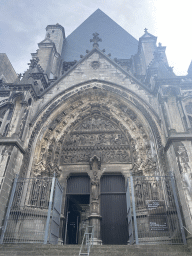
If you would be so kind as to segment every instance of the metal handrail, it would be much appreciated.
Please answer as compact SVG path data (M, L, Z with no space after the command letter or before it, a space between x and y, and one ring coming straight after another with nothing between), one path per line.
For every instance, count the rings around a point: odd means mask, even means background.
M184 225L183 228L191 235L192 235L191 231L190 233L189 231Z
M90 250L91 245L93 245L94 231L94 226L87 226L84 234L81 246L79 253L79 256L85 255L89 256ZM91 232L89 232L89 229L91 229ZM82 250L85 249L85 252Z

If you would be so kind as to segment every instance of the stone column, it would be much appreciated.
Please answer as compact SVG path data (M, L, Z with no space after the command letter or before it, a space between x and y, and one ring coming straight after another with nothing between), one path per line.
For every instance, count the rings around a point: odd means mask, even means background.
M101 219L100 212L100 160L98 157L94 156L94 157L90 159L90 164L91 174L90 172L91 180L90 199L90 209L89 224L90 226L94 226L94 242L93 240L94 245L102 244L101 237L100 233L101 233L100 223Z

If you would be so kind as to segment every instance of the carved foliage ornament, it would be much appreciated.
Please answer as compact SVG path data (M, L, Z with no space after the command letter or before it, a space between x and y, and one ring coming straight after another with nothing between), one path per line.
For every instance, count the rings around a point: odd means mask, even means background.
M101 64L100 63L99 61L94 61L92 62L91 63L91 67L96 70L97 69L99 68Z

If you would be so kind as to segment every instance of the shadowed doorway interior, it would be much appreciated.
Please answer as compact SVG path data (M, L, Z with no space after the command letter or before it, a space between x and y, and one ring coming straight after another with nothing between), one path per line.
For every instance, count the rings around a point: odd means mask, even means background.
M63 240L64 240L64 244L80 244L82 241L86 225L88 225L89 208L90 194L90 180L88 176L83 175L81 176L70 176L67 183L66 206L66 211L65 217L66 215L66 221L64 225L64 231L65 229Z

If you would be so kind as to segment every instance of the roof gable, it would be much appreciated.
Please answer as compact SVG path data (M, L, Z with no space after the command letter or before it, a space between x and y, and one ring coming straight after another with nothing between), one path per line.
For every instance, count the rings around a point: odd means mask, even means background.
M52 94L56 90L57 94L64 90L68 89L71 87L84 83L88 83L92 81L97 81L116 84L127 87L132 88L134 87L133 83L140 88L146 87L138 81L132 74L126 71L120 66L112 60L98 48L94 48L88 53L79 61L73 66L62 76L59 79L43 92L44 95L48 91L52 91Z
M106 52L112 54L112 58L129 59L132 55L136 54L138 47L138 41L120 26L109 17L105 13L98 9L90 16L75 30L64 40L63 50L62 54L62 58L66 61L80 60L80 54L84 54L87 49L90 50L92 49L92 45L89 40L92 38L93 33L97 32L102 40L99 44L101 49L105 48Z

